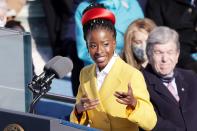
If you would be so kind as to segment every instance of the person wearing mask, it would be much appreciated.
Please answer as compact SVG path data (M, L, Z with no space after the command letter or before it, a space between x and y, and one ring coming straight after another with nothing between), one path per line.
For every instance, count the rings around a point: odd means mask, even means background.
M72 112L70 116L70 121L79 124L85 125L89 124L91 127L100 129L104 131L138 131L139 127L145 130L149 130L153 129L157 120L152 104L149 100L149 96L144 79L140 71L139 71L122 60L115 51L116 45L116 31L114 26L115 22L115 17L113 13L106 9L100 4L91 4L84 12L82 19L83 30L84 34L84 38L86 41L86 46L91 57L95 63L87 66L82 69L80 75L80 83L76 99L76 103Z
M120 54L123 48L124 42L124 34L129 24L133 21L139 18L143 18L144 16L143 12L137 0L84 0L84 1L80 3L76 10L75 15L76 28L75 31L76 35L76 39L77 53L79 58L83 61L85 65L88 65L93 63L93 61L89 55L88 56L88 51L86 47L86 41L85 41L83 36L85 35L83 33L81 21L82 15L83 10L93 2L99 3L104 5L104 6L115 14L116 20L115 28L117 33L116 42L117 40L116 51L119 55Z
M191 70L187 70L175 67L177 63L180 52L180 46L178 33L174 30L168 27L160 26L162 27L157 27L152 30L147 40L147 45L146 50L148 58L149 64L144 70L142 70L147 86L148 90L150 94L151 101L153 105L157 115L157 123L152 131L196 131L197 127L196 120L197 122L197 115L196 111L197 105L197 74Z
M144 19L138 19L133 22L129 25L124 37L124 46L122 56L123 60L127 63L140 70L140 69L145 68L148 62L145 49L146 49L146 41L148 37L148 34L153 30L156 25L152 20L147 18L142 18Z

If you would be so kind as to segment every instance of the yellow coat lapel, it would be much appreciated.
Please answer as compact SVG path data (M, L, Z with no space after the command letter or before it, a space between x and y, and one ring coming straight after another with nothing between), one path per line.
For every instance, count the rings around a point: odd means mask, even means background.
M95 64L93 65L92 66L90 70L91 71L87 73L89 74L86 74L88 78L90 81L86 82L84 86L84 90L90 99L99 99L100 101L100 96L98 91L97 89L97 85L96 70L96 66ZM100 111L104 111L104 109L102 105L103 104L99 104L97 107L97 110Z
M95 63L90 70L90 72L87 72L86 76L90 78L86 79L90 81L85 82L84 85L84 90L90 99L94 99L98 98L98 94L96 80L96 75L95 70L96 68Z

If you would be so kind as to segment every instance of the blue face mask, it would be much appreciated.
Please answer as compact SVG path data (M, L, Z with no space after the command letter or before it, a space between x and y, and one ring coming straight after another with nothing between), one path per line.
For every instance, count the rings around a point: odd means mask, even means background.
M134 54L134 56L139 60L137 61L144 62L147 60L146 52L145 51L146 45L145 41L144 43L138 44L132 43L132 50Z

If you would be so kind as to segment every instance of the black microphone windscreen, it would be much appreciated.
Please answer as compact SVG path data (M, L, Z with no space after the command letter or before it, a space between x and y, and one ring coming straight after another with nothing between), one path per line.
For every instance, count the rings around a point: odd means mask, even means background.
M52 65L60 59L63 57L61 56L56 56L54 57L48 61L44 67L44 71L46 71L50 69Z
M66 74L72 71L73 67L73 65L72 60L66 57L63 57L59 59L53 64L52 64L49 70L54 73L56 78L60 78L60 79L64 77L65 75L66 77Z

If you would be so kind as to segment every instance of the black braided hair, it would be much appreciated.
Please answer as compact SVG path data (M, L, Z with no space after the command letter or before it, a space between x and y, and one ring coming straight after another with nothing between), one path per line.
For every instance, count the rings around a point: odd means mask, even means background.
M100 18L96 18L98 19L89 20L91 21L86 22L83 26L84 39L86 40L88 33L89 33L94 30L103 29L104 29L113 33L113 36L115 40L116 38L116 32L115 27L111 21L106 19ZM103 4L95 3L91 3L83 12L83 14L89 10L93 8L102 8L106 9Z

